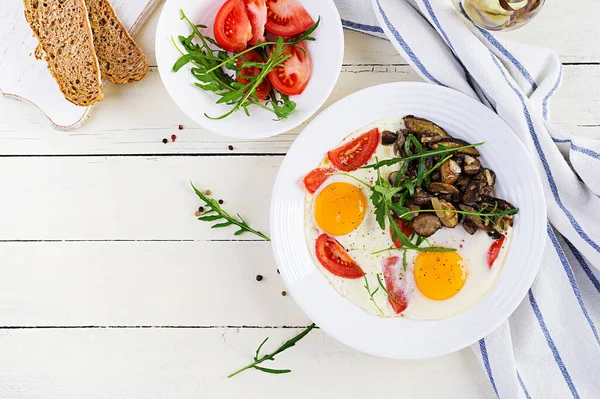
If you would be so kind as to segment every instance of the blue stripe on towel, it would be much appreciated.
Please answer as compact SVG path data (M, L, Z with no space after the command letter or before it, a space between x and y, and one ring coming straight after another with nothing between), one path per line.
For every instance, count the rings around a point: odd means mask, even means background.
M431 74L421 62L408 45L397 30L391 23L386 14L382 8L379 0L377 0L377 5L380 12L387 27L391 32L394 37L398 43L421 72L425 76L430 80L438 85L445 86Z
M458 56L449 38L442 27L437 18L429 1L427 0L423 0L423 2L434 23L443 37L450 48L457 57L459 57Z
M582 147L576 145L569 139L556 139L552 138L555 143L568 143L570 144L570 148L577 152L587 155L595 159L600 160L600 154L592 150Z
M567 275L570 284L584 316L586 319L599 346L600 344L600 339L596 327L591 319L583 301L582 297L573 272L553 230L549 223L547 225L547 231L551 241L560 259L562 265Z
M341 19L342 25L345 27L351 28L363 31L375 33L384 33L383 29L381 27L377 26L367 25L347 20Z
M478 28L479 31L488 41L491 44L503 54L521 73L525 79L529 82L533 90L537 90L537 85L535 81L530 74L522 64L496 39L493 35L486 31L480 28Z
M526 399L531 399L531 397L519 373L517 369L517 378L520 385L526 397Z
M498 392L492 372L487 352L487 350L484 338L483 338L479 340L479 344L482 357L487 374L491 384L495 392L497 397L499 398L499 396Z
M500 71L506 82L515 93L519 99L522 105L524 116L526 121L537 152L543 165L546 176L554 198L557 204L564 213L575 230L580 236L586 242L597 251L600 252L600 246L591 239L583 230L579 224L574 218L570 211L565 207L559 195L557 186L553 176L548 162L542 148L538 137L532 122L531 117L523 96L518 89L513 86L508 79L502 67L497 60L494 54L490 52L493 61Z
M529 293L529 300L533 311L537 319L544 336L558 366L563 376L565 381L571 392L573 397L577 399L580 398L566 367L564 364L560 355L549 332L545 322L538 305L534 297L532 290L530 288Z
M554 85L544 98L542 104L542 106L543 116L545 120L548 120L548 101L549 99L554 93L557 89L561 81L562 78L563 68L561 63L560 66L559 75Z
M572 243L565 239L566 244L572 252L574 256L596 289L600 294L600 281L596 277L585 260L580 252L574 247Z

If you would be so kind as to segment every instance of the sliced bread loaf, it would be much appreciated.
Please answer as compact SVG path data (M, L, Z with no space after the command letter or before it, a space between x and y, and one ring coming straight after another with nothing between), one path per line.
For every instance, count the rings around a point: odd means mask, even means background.
M147 72L148 66L145 55L124 27L114 11L108 0L85 0L88 10L93 35L96 54L99 61L102 77L114 83L125 83L142 79Z
M100 69L95 53L93 40L85 0L24 0L25 10L25 17L42 47L50 71L56 80L66 99L77 105L87 106L101 100L103 96Z

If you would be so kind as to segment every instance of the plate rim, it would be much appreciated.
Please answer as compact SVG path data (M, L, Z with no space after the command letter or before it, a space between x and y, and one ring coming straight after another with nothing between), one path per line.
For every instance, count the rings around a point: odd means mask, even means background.
M306 126L290 148L279 170L274 186L270 209L270 228L272 236L274 257L284 283L298 305L309 318L314 319L314 310L306 308L306 303L302 300L298 300L296 290L298 283L291 284L284 262L279 243L281 239L277 224L278 216L278 197L287 164L297 148L310 140L309 134L315 125L319 125L331 113L337 112L356 97L364 96L366 92L384 92L392 87L401 90L427 90L436 91L446 96L450 96L465 103L464 108L469 113L482 112L487 114L486 119L491 118L502 125L501 129L512 135L513 140L509 145L516 144L520 149L522 161L528 164L529 168L533 173L533 181L525 180L535 186L531 189L538 193L543 193L542 182L537 169L525 146L513 130L495 113L476 100L463 93L449 88L427 83L417 82L393 82L369 87L351 94L339 100L323 111ZM528 267L529 271L518 293L512 296L509 306L505 306L492 323L488 322L486 328L480 328L483 332L470 339L468 343L463 342L457 345L448 345L447 350L431 353L408 356L389 355L378 350L374 350L363 343L359 345L353 344L336 332L332 331L331 326L326 324L321 327L326 333L341 342L363 352L378 356L399 359L420 359L429 358L455 352L471 345L498 328L516 309L525 297L535 278L541 264L546 240L539 239L538 246L529 251L534 258L534 263ZM537 224L531 230L543 236L547 222L546 203L544 195L539 195L534 201L539 211L535 215ZM338 143L346 136L363 127L357 125L354 130L338 133L339 137ZM312 263L317 273L321 274L317 267ZM483 302L487 295L476 303ZM503 274L503 269L498 278ZM375 118L372 122L379 120Z

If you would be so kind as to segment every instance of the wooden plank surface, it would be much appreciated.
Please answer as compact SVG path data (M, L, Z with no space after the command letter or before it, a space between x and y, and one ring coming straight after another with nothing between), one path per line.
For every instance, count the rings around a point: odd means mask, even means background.
M157 154L227 153L229 144L234 147L233 153L241 154L272 153L285 154L297 135L308 122L282 135L259 141L252 141L231 139L208 131L195 124L180 111L170 99L161 83L157 69L152 67L144 81L128 85L106 85L106 94L102 104L94 109L94 114L82 128L68 132L58 132L47 123L44 117L33 111L29 105L0 98L0 154L10 155L35 154ZM600 67L592 65L564 65L564 82L551 103L551 120L565 131L590 136L600 137ZM336 101L358 90L378 84L400 81L420 81L419 77L409 66L385 65L350 65L344 67L332 94L321 109L321 111ZM178 135L175 143L162 144L163 137L169 139L172 134ZM180 124L184 126L184 130L177 129ZM127 104L125 111L122 104ZM370 37L374 41L381 40Z
M54 131L39 112L26 104L0 98L0 341L0 399L42 398L267 398L364 398L393 396L434 398L495 398L485 374L469 349L433 360L404 362L379 359L353 351L316 330L278 360L277 365L294 369L291 375L275 376L251 372L226 381L225 375L248 362L263 338L270 335L269 350L290 337L309 322L289 296L282 297L283 285L278 275L269 244L244 234L234 240L230 230L213 230L192 216L199 203L189 186L190 179L225 200L224 207L243 214L251 225L267 233L270 195L279 164L302 127L275 138L252 142L228 139L202 129L185 117L167 96L154 66L142 82L119 86L106 84L106 96L83 128L69 132ZM564 63L564 83L552 102L551 119L564 130L600 137L600 31L593 17L600 12L600 2L576 0L569 2L548 2L540 15L527 27L504 35L517 41L554 48ZM386 82L420 80L387 41L345 31L346 47L342 76L324 107L359 89ZM136 38L155 67L154 37L160 6ZM177 141L164 144L160 141L176 133ZM256 274L265 276L257 283Z
M135 399L199 399L247 398L256 399L296 398L324 399L339 398L411 397L405 393L416 393L412 397L435 398L488 399L495 398L482 369L470 352L465 351L438 358L434 361L416 361L404 362L377 358L359 353L336 342L318 330L312 332L294 348L281 354L269 367L292 368L292 373L284 375L268 375L251 370L228 381L225 376L249 363L258 344L266 337L271 337L264 349L272 350L297 333L299 329L244 329L226 328L204 329L34 329L0 330L0 378L1 382L0 399L26 398L55 399ZM463 373L468 369L474 373Z

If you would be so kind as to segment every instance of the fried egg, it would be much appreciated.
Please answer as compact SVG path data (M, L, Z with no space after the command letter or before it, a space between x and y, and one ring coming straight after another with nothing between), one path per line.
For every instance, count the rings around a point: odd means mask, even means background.
M345 173L336 173L328 177L313 194L306 192L304 205L306 242L317 266L333 287L340 295L374 315L389 317L401 316L417 320L434 320L446 318L466 310L488 293L502 268L510 245L511 228L505 233L506 237L492 269L487 266L487 253L494 240L483 231L477 231L472 237L460 225L455 228L442 228L428 238L429 246L455 248L456 252L431 252L409 251L389 250L393 245L389 231L381 229L376 219L374 207L370 199L371 189L359 181L372 185L378 177L375 169L359 169ZM365 273L364 278L351 279L336 276L322 266L317 258L315 244L319 236L324 233L334 237L347 253ZM375 127L382 130L398 131L402 126L401 118L389 118L367 126L347 137L340 145L345 143ZM379 145L368 163L395 156L390 146ZM404 296L398 301L388 298L388 293L393 296L401 292ZM392 169L384 166L379 172L386 177ZM330 162L326 157L318 167L331 167ZM399 306L404 300L407 306Z

